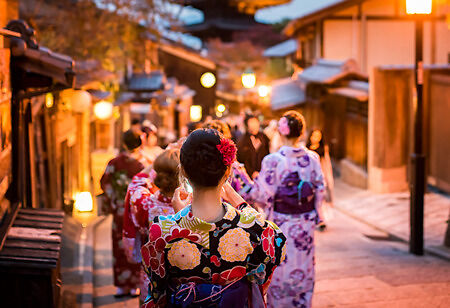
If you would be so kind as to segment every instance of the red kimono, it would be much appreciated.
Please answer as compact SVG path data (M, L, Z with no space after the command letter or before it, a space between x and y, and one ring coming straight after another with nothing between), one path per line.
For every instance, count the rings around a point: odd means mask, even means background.
M148 240L149 225L156 216L165 216L175 213L171 205L171 199L161 194L153 184L154 172L150 175L141 172L135 176L129 186L126 199L123 234L123 243L128 259L133 262L141 264L141 256L140 249ZM147 287L149 282L146 274L142 269L141 276L141 299L145 300L147 293Z
M122 238L123 226L123 222L125 198L128 186L133 176L145 167L137 159L133 158L130 154L123 152L109 162L101 179L101 186L106 196L105 205L106 211L113 214L112 236L113 250L113 258L114 286L126 289L131 289L139 287L140 276L141 264L130 263L126 257Z

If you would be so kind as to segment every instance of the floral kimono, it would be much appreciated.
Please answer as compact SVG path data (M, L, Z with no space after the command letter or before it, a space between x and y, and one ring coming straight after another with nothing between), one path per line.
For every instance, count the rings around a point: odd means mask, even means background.
M286 249L285 243L286 238L276 225L263 219L263 215L244 203L237 209L226 203L222 203L226 213L221 220L215 223L209 223L193 216L190 205L174 215L157 217L150 227L149 241L142 249L143 264L150 278L149 293L143 307L210 307L209 305L216 307L264 307L263 298L275 269L284 258ZM259 306L255 304L248 306L248 301L259 297Z
M140 250L142 245L148 241L148 233L150 223L157 216L163 215L164 216L174 214L174 210L171 204L171 199L164 196L153 184L154 172L150 175L141 172L135 176L129 186L126 201L127 206L125 207L123 237L123 243L128 259L133 262L140 264L142 260ZM140 279L141 299L144 300L147 295L147 289L149 281L147 276L142 269Z
M133 289L138 287L140 269L140 265L131 263L127 260L122 240L124 208L125 200L127 189L132 177L144 168L141 163L126 152L123 152L109 162L101 179L101 187L105 194L106 198L104 203L105 211L113 214L112 234L113 256L114 286L126 289Z
M275 222L287 237L287 255L285 261L279 267L275 273L268 294L268 307L311 307L315 276L314 267L314 230L318 220L317 210L321 203L324 190L324 181L318 155L304 147L296 148L284 146L278 152L268 155L263 161L261 171L253 186L247 198L251 200L255 200L266 205L265 210L271 220Z

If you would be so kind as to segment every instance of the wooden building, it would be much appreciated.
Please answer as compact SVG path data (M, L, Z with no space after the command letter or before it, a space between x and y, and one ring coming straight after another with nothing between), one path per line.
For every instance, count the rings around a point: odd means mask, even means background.
M364 73L368 74L372 68L381 65L405 65L414 63L414 22L412 16L406 15L405 0L346 0L342 1L330 0L328 5L312 12L298 13L302 16L290 22L284 30L285 35L298 39L299 44L298 63L305 67L310 65L317 59L322 58L340 60L355 59ZM450 31L447 18L448 10L448 1L433 1L432 15L426 17L424 32L424 64L443 64L449 62L450 48Z

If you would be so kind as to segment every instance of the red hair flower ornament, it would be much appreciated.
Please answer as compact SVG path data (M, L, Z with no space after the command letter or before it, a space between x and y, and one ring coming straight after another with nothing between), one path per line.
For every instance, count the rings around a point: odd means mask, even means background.
M278 129L281 135L288 136L290 133L290 129L288 123L288 119L285 117L283 117L279 120L278 125Z
M236 158L237 149L235 145L232 140L224 138L220 141L222 142L216 146L220 153L222 154L223 160L224 165L228 166L232 165Z

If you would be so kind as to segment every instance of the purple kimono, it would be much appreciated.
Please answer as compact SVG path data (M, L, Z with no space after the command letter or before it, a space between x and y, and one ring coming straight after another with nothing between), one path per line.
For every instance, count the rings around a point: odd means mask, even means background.
M268 307L310 307L314 288L314 230L319 219L317 211L321 203L324 190L324 183L319 156L315 153L303 147L296 148L284 146L277 152L269 155L264 158L261 171L252 188L249 192L247 198L265 205L265 210L269 220L273 220L287 236L287 253L285 261L280 265L274 273L271 285L268 292Z

